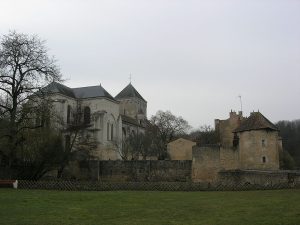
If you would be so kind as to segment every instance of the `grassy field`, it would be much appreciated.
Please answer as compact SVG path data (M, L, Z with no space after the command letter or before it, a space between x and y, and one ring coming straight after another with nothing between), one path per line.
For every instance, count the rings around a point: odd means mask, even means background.
M218 225L263 224L268 224L272 225L281 224L288 224L295 225L300 224L300 190L247 191L243 192L72 192L58 191L24 190L0 189L0 224L10 225L12 224L25 225L87 224L121 224L140 225L147 224L151 225L162 224L203 224L207 225L214 224Z

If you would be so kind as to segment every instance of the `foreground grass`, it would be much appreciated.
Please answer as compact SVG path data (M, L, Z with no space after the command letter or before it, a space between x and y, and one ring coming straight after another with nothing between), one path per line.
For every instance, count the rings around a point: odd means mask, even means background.
M247 191L245 192L72 192L58 191L24 190L0 189L0 224L36 225L81 224L121 224L140 225L147 224L151 225L162 224L194 224L203 224L207 225L212 224L220 225L245 224L268 224L272 225L279 224L289 224L293 225L300 224L300 190Z

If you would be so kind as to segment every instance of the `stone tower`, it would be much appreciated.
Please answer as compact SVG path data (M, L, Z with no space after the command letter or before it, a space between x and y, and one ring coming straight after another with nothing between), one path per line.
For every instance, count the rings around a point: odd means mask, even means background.
M253 112L250 116L242 121L239 127L236 128L233 132L237 138L237 145L239 152L239 157L240 169L276 170L279 169L279 152L281 149L281 139L279 136L278 128L271 122L259 112Z
M120 101L120 114L129 117L136 120L141 124L143 120L147 119L147 102L139 93L133 86L130 82L115 98L116 100Z

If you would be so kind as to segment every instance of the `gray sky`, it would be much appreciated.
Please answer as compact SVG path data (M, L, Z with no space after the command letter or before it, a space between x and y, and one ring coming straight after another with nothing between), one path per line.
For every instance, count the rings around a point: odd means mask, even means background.
M50 54L56 56L64 78L69 79L64 83L71 87L75 87L101 84L113 97L129 83L129 74L132 73L132 83L148 102L148 116L153 115L158 110L170 110L173 114L183 116L194 128L206 124L213 124L215 118L226 119L231 109L238 111L240 107L238 95L242 96L244 114L248 115L253 110L259 110L272 121L300 119L300 0L294 0L166 0L78 0L0 0L1 11L0 16L0 35L7 34L9 30L38 35L47 42Z

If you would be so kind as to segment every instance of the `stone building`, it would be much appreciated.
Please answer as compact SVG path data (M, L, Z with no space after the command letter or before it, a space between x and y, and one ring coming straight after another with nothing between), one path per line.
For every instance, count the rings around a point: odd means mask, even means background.
M218 172L226 170L234 170L238 169L243 170L279 170L279 152L282 148L281 143L281 138L279 137L277 127L259 112L254 112L247 118L240 113L230 112L230 117L226 120L215 120L215 127L216 131L219 135L219 142L214 145L202 146L197 146L193 147L193 157L192 176L194 181L207 181L212 182L218 179Z
M144 132L144 121L147 117L147 103L144 99L133 86L131 83L120 92L114 99L101 85L75 88L71 88L56 82L53 82L41 90L51 98L56 113L60 119L60 128L65 128L72 125L79 116L82 123L87 125L86 132L91 134L97 143L97 147L93 152L93 156L98 159L105 160L113 160L120 159L120 153L122 146L122 141L131 133ZM70 140L68 132L63 133L66 143Z
M178 139L167 144L167 150L170 160L192 160L192 149L196 144L197 143L183 138L178 138Z
M259 112L252 112L249 118L244 119L241 123L237 128L233 130L234 135L233 146L234 148L238 148L239 152L239 169L252 169L275 170L279 170L279 152L282 148L281 139L278 134L278 128L266 118Z

